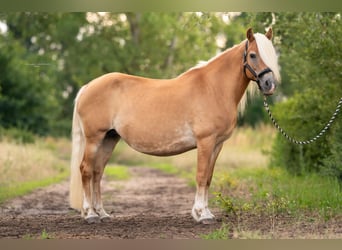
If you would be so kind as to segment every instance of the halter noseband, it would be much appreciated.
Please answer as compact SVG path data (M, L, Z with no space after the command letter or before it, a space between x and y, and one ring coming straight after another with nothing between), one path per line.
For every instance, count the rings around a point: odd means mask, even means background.
M271 72L273 71L269 68L268 67L260 72L259 74L248 64L247 59L248 41L247 39L245 46L244 56L244 60L243 63L245 76L250 80L254 81L258 84L259 90L260 88L260 79L263 75L267 73ZM252 79L248 77L246 71L246 67L254 77L256 79Z

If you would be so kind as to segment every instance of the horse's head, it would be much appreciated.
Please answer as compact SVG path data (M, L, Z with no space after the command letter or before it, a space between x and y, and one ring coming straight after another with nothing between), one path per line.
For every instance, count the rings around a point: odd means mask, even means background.
M276 53L271 41L272 35L272 31L271 27L265 35L263 35L258 33L254 34L251 28L247 30L247 38L245 46L244 59L244 72L247 78L256 82L257 82L259 88L264 95L272 95L276 87L276 84L280 79Z

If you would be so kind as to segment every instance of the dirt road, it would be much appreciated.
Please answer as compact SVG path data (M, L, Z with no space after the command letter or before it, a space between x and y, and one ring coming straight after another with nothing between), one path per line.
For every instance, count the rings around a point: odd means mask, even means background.
M131 179L123 181L111 181L104 179L103 184L103 197L105 210L113 216L109 222L88 225L75 211L68 209L68 181L38 190L28 195L14 199L0 206L0 238L45 238L64 239L73 238L82 239L86 238L97 239L107 238L118 239L188 239L199 238L203 235L221 226L221 222L210 225L203 225L195 222L190 215L194 196L194 189L188 186L184 180L157 170L140 167L130 167ZM216 215L219 211L212 210Z

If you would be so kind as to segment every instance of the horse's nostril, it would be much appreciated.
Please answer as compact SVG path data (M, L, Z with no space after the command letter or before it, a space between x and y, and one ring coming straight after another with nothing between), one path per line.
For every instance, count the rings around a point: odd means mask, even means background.
M268 88L270 84L269 80L266 80L265 83Z

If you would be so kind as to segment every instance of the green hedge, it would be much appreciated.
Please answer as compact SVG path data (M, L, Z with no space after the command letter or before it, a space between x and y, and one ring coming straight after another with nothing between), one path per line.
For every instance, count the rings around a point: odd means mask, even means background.
M339 114L331 127L325 134L312 144L306 145L297 145L289 142L279 133L276 138L272 149L271 160L271 166L278 166L286 169L291 173L298 175L308 172L317 172L323 175L335 176L341 179L342 175L342 157L341 153L342 147L342 137L341 114ZM335 110L338 100L334 100L328 97L330 95L322 95L319 89L311 89L299 94L298 94L286 101L278 104L273 108L273 112L280 125L290 135L294 137L298 140L307 140L317 135L326 124Z

